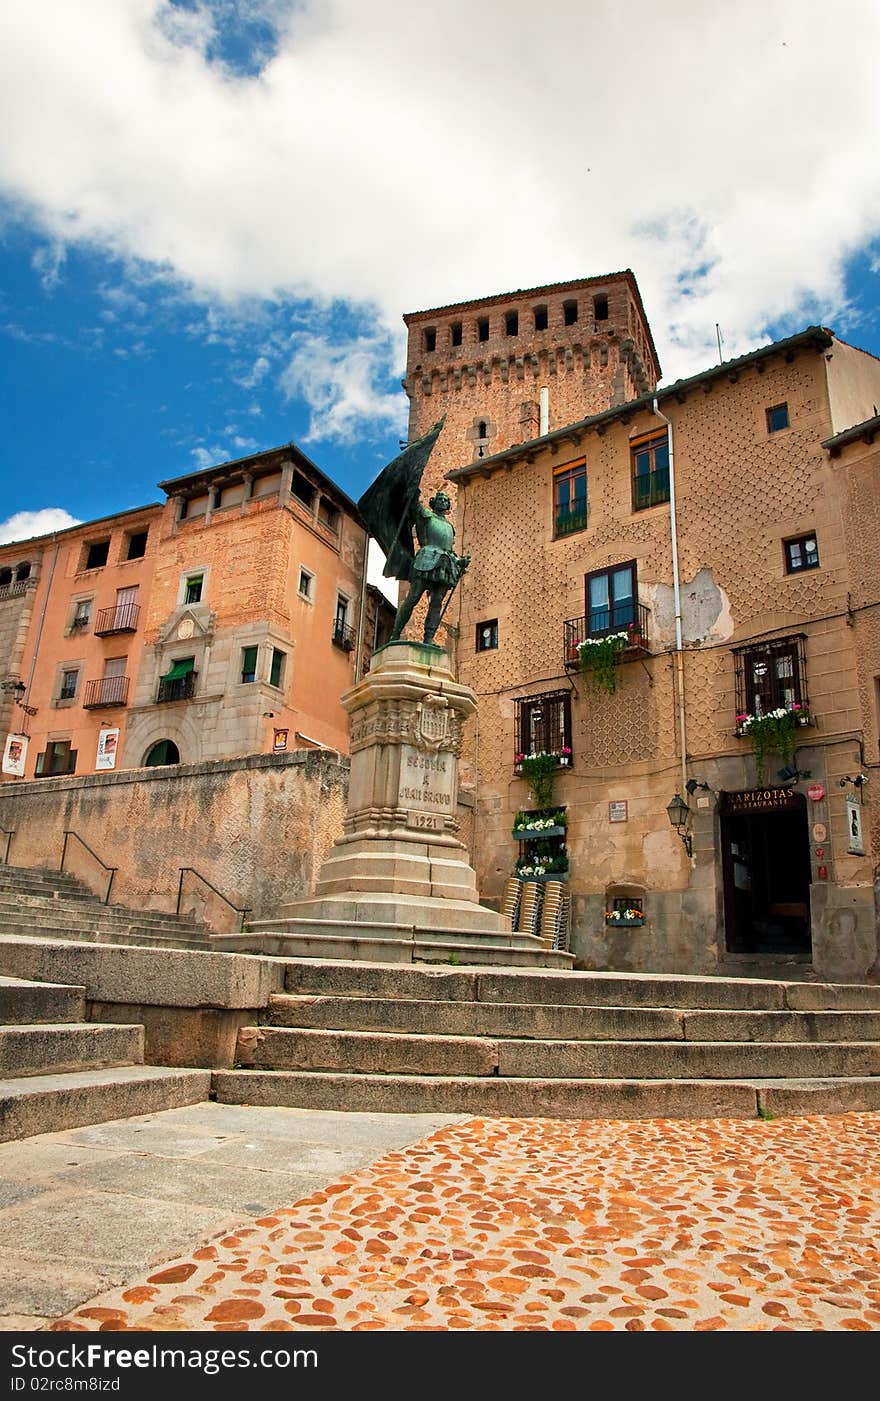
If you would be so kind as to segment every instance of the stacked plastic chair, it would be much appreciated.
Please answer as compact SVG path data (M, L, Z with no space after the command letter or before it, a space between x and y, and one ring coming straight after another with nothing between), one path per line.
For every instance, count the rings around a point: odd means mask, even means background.
M516 878L510 878L505 882L500 907L500 912L505 918L511 931L516 931L520 907L523 885L522 881Z
M517 932L532 935L537 934L540 923L543 889L539 882L523 882L523 887L517 924Z
M541 913L539 930L542 944L545 949L563 949L567 946L568 924L568 917L570 906L569 898L564 892L564 884L559 881L547 881L544 887L544 895Z

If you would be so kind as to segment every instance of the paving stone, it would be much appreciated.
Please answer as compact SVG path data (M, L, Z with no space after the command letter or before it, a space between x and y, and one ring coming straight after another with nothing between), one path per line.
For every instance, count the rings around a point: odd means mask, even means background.
M141 1154L114 1159L101 1165L88 1164L58 1173L57 1182L72 1189L113 1192L139 1198L191 1203L253 1214L296 1199L315 1186L314 1178L287 1171L276 1161L276 1170L251 1168L238 1161L238 1166L209 1163L202 1157L145 1157Z

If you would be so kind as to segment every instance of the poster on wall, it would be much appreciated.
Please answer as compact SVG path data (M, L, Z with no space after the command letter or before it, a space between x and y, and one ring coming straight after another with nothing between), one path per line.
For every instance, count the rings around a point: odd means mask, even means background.
M6 741L2 763L2 773L24 778L28 743L28 737L20 734L8 734Z
M855 799L847 798L846 803L847 813L848 853L861 855L865 854L863 841L861 808L859 802Z
M103 729L99 735L95 765L96 771L115 769L119 736L120 732L118 728Z
M276 728L274 731L273 748L273 752L283 752L287 750L288 745L289 729L285 728L280 729Z

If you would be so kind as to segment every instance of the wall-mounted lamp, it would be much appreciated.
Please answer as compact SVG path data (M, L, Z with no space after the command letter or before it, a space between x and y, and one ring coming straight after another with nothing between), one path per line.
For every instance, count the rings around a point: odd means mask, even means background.
M845 787L848 783L860 789L869 781L869 776L861 772L854 776L846 775L839 780L840 787Z
M796 782L802 779L808 779L812 777L812 771L806 770L800 770L796 767L792 766L786 766L778 771L778 777L784 782L792 780Z
M2 690L8 693L13 693L16 704L28 715L32 716L37 714L37 708L25 704L23 698L27 691L27 686L22 680L7 680L2 683Z
M689 858L692 854L692 838L688 829L689 821L691 814L690 809L680 794L676 793L666 809L672 827L676 830L686 849Z
M709 792L714 791L709 784L690 778L686 784L686 791L691 797L697 789Z

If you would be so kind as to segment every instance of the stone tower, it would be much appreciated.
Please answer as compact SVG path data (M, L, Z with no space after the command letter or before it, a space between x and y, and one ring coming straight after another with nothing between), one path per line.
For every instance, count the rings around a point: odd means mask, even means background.
M425 499L443 483L447 472L651 391L661 375L658 358L635 278L629 269L621 272L509 293L404 315L408 331L407 369L403 386L410 400L409 441L418 438L445 414L446 421L425 474L423 492Z

